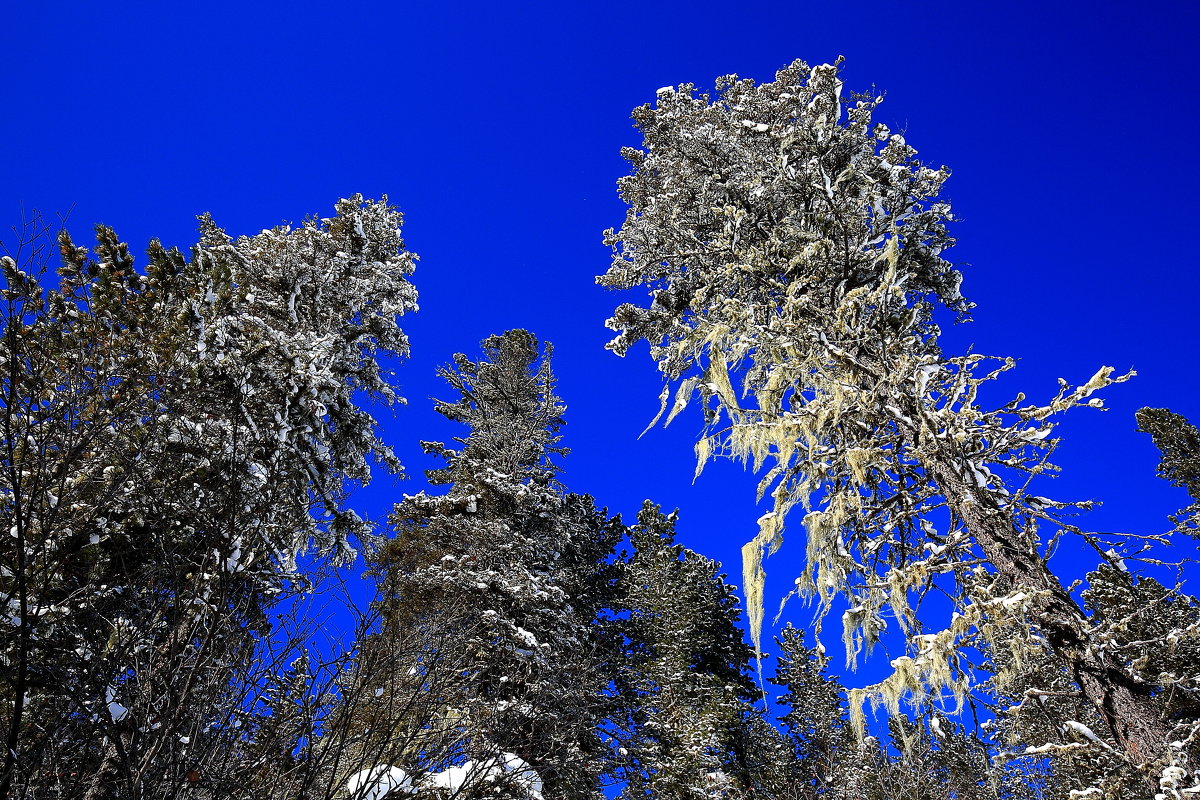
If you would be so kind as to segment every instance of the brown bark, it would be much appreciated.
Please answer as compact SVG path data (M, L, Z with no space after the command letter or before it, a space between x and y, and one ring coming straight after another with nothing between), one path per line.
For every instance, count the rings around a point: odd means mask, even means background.
M116 738L109 738L105 744L104 755L100 766L93 774L88 784L88 788L84 796L84 800L103 800L117 795L116 784L119 780L120 766L126 761L125 756L129 743L129 735L123 730Z
M989 562L1013 586L1047 593L1033 611L1032 618L1085 696L1108 726L1113 738L1135 764L1147 764L1164 755L1172 731L1149 687L1135 679L1117 657L1091 646L1087 632L1090 625L1084 612L1049 569L1032 544L1024 542L1010 512L999 507L994 497L964 480L953 468L955 455L939 454L926 458L924 466L952 510L965 525ZM1158 790L1157 775L1144 776L1154 792Z

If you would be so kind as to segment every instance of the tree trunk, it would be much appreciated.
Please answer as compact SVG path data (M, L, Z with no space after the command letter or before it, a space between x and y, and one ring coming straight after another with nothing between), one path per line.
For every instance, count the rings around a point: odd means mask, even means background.
M127 763L126 755L131 738L123 731L116 733L116 738L109 738L104 748L104 755L99 767L93 774L88 784L88 788L84 796L84 800L101 800L118 796L117 784L120 780L120 768L123 763Z
M1134 764L1148 764L1164 754L1172 733L1169 725L1163 717L1161 704L1151 695L1150 688L1130 675L1122 662L1109 653L1092 647L1087 633L1089 625L1086 615L1045 564L1032 544L1017 530L1010 512L1000 508L991 494L968 483L953 466L959 457L942 452L923 459L925 468L952 510L964 524L998 574L1006 578L1014 589L1026 588L1049 593L1033 610L1033 620L1087 698L1107 724L1115 741L1123 748ZM1153 791L1158 791L1157 774L1145 775Z

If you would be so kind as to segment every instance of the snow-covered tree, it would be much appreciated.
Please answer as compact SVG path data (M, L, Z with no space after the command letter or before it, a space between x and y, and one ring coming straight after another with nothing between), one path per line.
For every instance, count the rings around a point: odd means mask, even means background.
M1177 737L1170 746L1188 756L1190 764L1200 763L1200 601L1184 592L1181 585L1168 587L1148 575L1136 576L1118 566L1104 564L1087 576L1087 586L1082 595L1093 622L1093 636L1100 646L1115 652L1131 667L1134 677L1142 685L1155 688L1162 703L1162 715L1177 725Z
M62 796L170 796L184 779L163 769L187 762L190 745L219 712L212 708L237 665L245 660L265 604L296 579L296 557L311 547L344 559L370 530L344 503L346 484L369 481L371 459L399 469L359 399L362 394L398 401L379 357L408 351L396 317L415 308L415 292L408 280L415 257L403 250L399 213L386 203L355 197L338 202L336 215L233 240L205 216L190 257L152 241L144 272L110 228L98 227L94 256L60 232L59 287L43 287L35 250L3 255L5 327L0 337L0 402L4 406L0 512L11 535L0 548L0 602L5 609L0 689L6 747L0 791L35 791L50 773L72 785L55 789ZM67 762L43 763L44 756L69 752ZM46 238L44 230L27 238L35 246Z
M804 632L788 624L776 639L780 652L771 682L784 690L778 701L786 710L780 721L792 744L794 763L791 767L796 782L805 787L809 796L853 796L859 789L853 769L861 759L859 743L847 720L841 683L824 672L829 660L820 648L805 647Z
M427 441L425 449L445 459L445 467L430 472L431 483L449 486L447 494L407 496L390 517L396 537L383 548L375 563L383 590L381 642L412 628L433 631L446 643L418 653L416 663L397 662L401 675L379 683L383 701L407 678L435 691L441 704L435 719L417 718L407 722L421 731L399 735L381 750L388 764L427 775L424 785L469 796L512 796L512 775L485 768L497 759L519 758L538 779L538 793L550 799L598 796L598 775L604 764L598 731L607 656L595 622L617 529L588 497L566 493L556 478L563 407L555 393L548 346L543 350L532 333L516 330L484 340L484 359L475 362L460 354L441 373L457 396L437 404L438 412L469 429L453 446Z
M1140 683L1121 653L1095 646L1089 616L1049 569L1038 526L1083 534L1055 513L1067 506L1030 493L1030 480L1051 470L1053 417L1075 406L1101 406L1094 392L1122 379L1106 366L1077 388L1065 383L1047 403L1024 405L1024 395L998 409L980 405L980 388L1016 363L1010 359L944 355L938 343L937 309L963 315L971 306L959 291L960 274L942 255L952 245L950 205L938 197L949 170L927 167L903 137L873 119L882 97L843 97L837 66L794 63L763 85L731 75L718 81L719 96L697 95L692 85L660 89L656 101L633 112L645 145L624 151L634 170L619 183L629 209L622 229L606 234L615 258L600 283L611 288L649 287L649 306L621 305L607 324L620 333L608 346L622 355L643 338L666 380L661 403L669 421L698 393L707 425L696 446L700 467L713 456L741 458L763 473L759 491L774 500L743 552L745 588L756 642L762 625L763 557L780 546L787 514L800 505L807 534L807 567L796 588L827 613L840 595L850 606L843 619L848 656L852 661L877 642L891 615L908 641L908 654L893 660L894 674L875 686L854 692L853 711L870 695L897 712L901 696L947 691L960 702L971 683L970 648L998 638L1013 646L1050 649L1104 722L1105 733L1147 784L1173 798L1190 782L1186 760L1172 747L1177 725L1164 717L1156 688ZM913 606L935 585L952 594L955 614L938 626L917 617Z
M1007 765L999 774L1005 781L1027 783L1037 775L1041 797L1069 799L1094 787L1106 797L1132 797L1141 793L1136 774L1122 768L1124 757L1105 730L1103 718L1088 702L1071 674L1050 652L1030 652L996 645L988 650L988 671L994 674L988 685L999 713L988 725L997 748L997 763ZM1096 644L1119 655L1129 665L1138 683L1154 688L1162 704L1162 714L1176 726L1178 737L1170 745L1194 762L1198 755L1200 665L1200 607L1177 586L1169 589L1149 576L1138 577L1116 566L1105 564L1087 575L1082 597L1092 625L1091 635Z
M740 612L733 588L725 583L716 563L675 543L675 514L667 515L647 500L629 531L630 551L621 563L619 608L625 611L613 624L623 633L628 651L614 683L626 709L619 728L621 775L625 782L623 798L741 797L751 788L753 755L746 752L750 745L748 731L755 714L753 703L761 697L750 676L751 649L743 642L739 622Z

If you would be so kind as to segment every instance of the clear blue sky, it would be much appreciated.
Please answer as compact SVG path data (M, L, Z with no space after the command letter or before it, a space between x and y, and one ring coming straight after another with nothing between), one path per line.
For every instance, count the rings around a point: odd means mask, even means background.
M206 211L234 235L331 211L336 197L387 194L407 215L406 240L422 258L416 277L422 310L404 321L414 353L398 374L411 405L386 418L386 431L414 478L396 486L385 478L360 498L366 512L382 518L396 493L422 489L420 439L455 435L430 409L429 396L445 395L432 370L491 333L520 325L556 343L561 392L568 404L566 483L630 517L645 496L681 510L681 539L738 572L736 549L754 532L752 481L733 465L713 465L692 485L695 415L636 439L656 409L659 381L643 350L623 360L606 353L603 321L619 299L592 283L610 261L600 233L623 219L614 181L626 171L618 148L639 143L628 114L664 84L707 84L728 71L766 81L794 57L817 63L844 55L847 89L886 89L882 120L905 133L925 161L954 169L946 191L961 219L952 258L965 264L965 291L978 305L975 322L948 331L946 346L1020 358L1003 387L1038 398L1053 394L1056 376L1083 382L1102 364L1138 369L1138 379L1108 391L1110 413L1078 412L1061 428L1064 475L1041 494L1106 501L1088 521L1097 529L1158 532L1185 497L1154 478L1155 451L1134 429L1133 410L1162 404L1200 421L1196 252L1198 77L1195 41L1200 15L1191 3L707 2L519 3L9 3L0 15L4 57L0 138L0 226L7 228L26 209L73 210L70 226L82 241L95 221L110 224L140 252L151 235L184 247L193 241L196 214ZM798 537L769 566L768 599L791 585Z

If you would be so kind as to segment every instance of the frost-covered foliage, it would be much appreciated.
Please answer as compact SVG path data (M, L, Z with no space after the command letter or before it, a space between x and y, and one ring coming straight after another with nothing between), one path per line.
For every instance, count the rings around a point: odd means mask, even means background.
M670 382L678 380L668 422L698 393L705 404L710 431L698 443L699 465L721 452L773 465L761 484L777 501L747 552L745 581L755 630L762 626L760 550L778 547L784 513L816 492L841 460L856 484L863 484L892 443L879 440L876 422L897 417L886 409L898 387L911 394L915 383L927 384L939 372L929 302L942 295L955 310L968 307L957 291L959 276L939 254L952 243L946 230L950 208L935 198L948 172L923 167L903 139L870 120L881 98L859 99L844 122L836 66L807 67L798 61L761 87L732 76L720 79L721 97L695 96L691 86L660 90L656 105L639 108L634 115L645 137L645 150L625 151L635 170L619 184L630 209L621 231L607 233L615 251L613 266L599 281L609 287L650 286L654 300L647 309L622 304L607 324L621 333L609 346L621 355L642 338L667 379L662 408L668 408ZM827 600L844 585L855 564L837 548L813 560L805 588ZM860 363L866 355L893 360L897 338L903 338L905 369L900 381L850 380L849 370L882 372ZM862 503L847 494L815 518L813 544L828 542ZM821 442L847 407L874 415L848 431L841 453ZM743 392L734 390L729 368L743 371ZM719 426L719 408L728 414L729 426Z
M343 504L346 483L369 481L371 459L400 468L359 401L360 393L397 401L380 357L408 353L396 317L417 307L410 276L415 257L403 250L399 213L386 203L355 197L338 202L336 215L233 240L205 216L190 256L152 242L144 272L110 228L98 227L94 254L60 233L59 287L47 290L19 254L1 257L6 314L0 342L0 395L5 423L0 509L8 536L0 552L0 605L7 609L0 684L8 742L3 780L29 781L38 759L52 755L38 743L49 740L74 768L74 781L92 781L92 792L119 772L134 791L194 733L232 666L245 656L264 604L295 580L295 558L311 546L344 560L371 530Z
M598 730L601 692L607 684L604 646L595 622L616 530L588 497L566 493L556 480L563 407L555 394L549 355L529 332L518 330L485 340L480 362L459 354L441 373L457 395L436 405L442 415L469 428L456 447L430 442L425 449L446 459L446 467L430 472L431 483L450 487L445 495L417 494L396 505L391 520L397 536L381 552L374 567L382 578L383 631L364 647L367 653L409 630L436 631L439 644L402 662L382 682L381 704L413 683L432 693L439 707L432 716L367 708L357 715L365 742L392 762L425 770L464 769L463 756L479 761L492 752L517 754L541 777L547 799L596 797L603 762Z
M1047 568L1038 526L1078 534L1115 562L1122 553L1062 520L1067 505L1032 494L1031 480L1050 471L1053 416L1077 406L1102 407L1095 392L1123 379L1106 366L1080 386L1066 384L1044 404L1026 404L1024 395L997 409L980 405L981 387L1015 365L1012 359L943 355L938 342L937 307L962 315L971 307L959 291L960 275L942 255L952 243L950 206L938 197L949 170L925 166L905 138L873 120L881 96L843 97L837 66L793 63L764 85L730 75L718 81L719 96L697 95L691 85L659 90L656 103L634 111L645 147L624 151L634 170L619 183L629 209L623 228L606 234L614 249L613 266L598 282L614 288L648 287L653 300L645 308L623 303L607 324L619 333L609 347L621 355L643 338L666 380L661 400L668 422L699 394L707 425L697 444L698 470L712 457L737 457L762 473L760 492L774 501L742 555L752 634L757 643L763 620L763 558L781 545L786 517L799 505L807 535L807 566L795 589L826 614L840 597L850 606L842 621L849 662L869 652L893 617L908 642L908 652L892 661L893 675L852 695L852 711L869 697L897 712L903 696L921 705L928 694L947 694L961 705L973 676L964 654L998 639L1013 647L1050 648L1101 715L1116 746L1150 784L1161 765L1178 763L1172 722L1162 718L1154 690L1138 683L1121 655L1094 647L1088 617ZM954 616L938 626L916 616L916 603L936 586L954 599Z
M630 553L621 561L619 605L626 613L612 623L629 648L615 681L616 692L627 710L618 728L620 773L625 783L623 798L713 796L744 797L751 790L754 780L748 730L755 713L753 703L761 697L748 672L752 651L743 643L736 597L719 572L719 565L675 543L675 514L667 516L647 500L629 532Z

